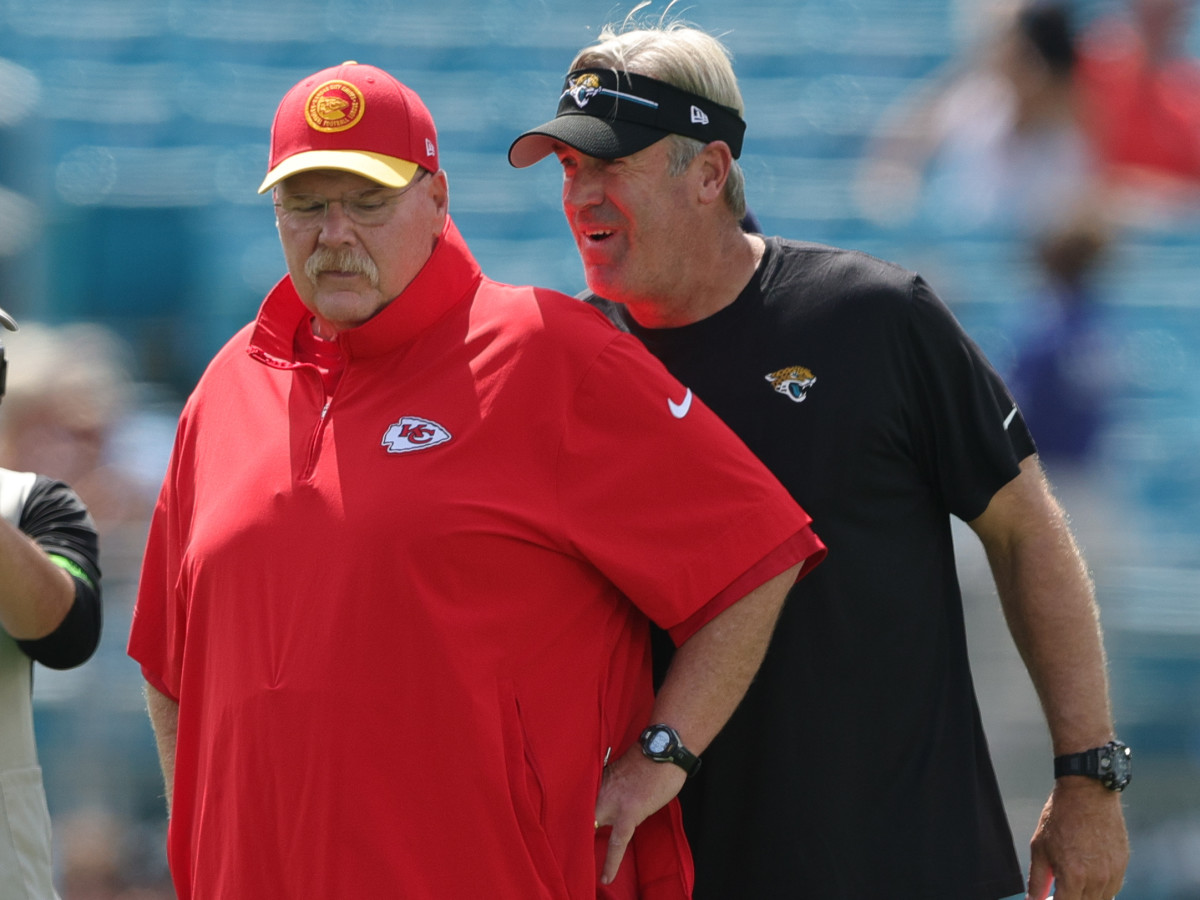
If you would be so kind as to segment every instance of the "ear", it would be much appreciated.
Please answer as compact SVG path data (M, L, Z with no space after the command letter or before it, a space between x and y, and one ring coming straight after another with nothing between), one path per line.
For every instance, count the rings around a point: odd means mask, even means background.
M439 236L444 228L446 218L448 214L448 178L444 170L440 170L431 176L428 196L433 205L435 213L435 234Z
M733 164L733 157L728 144L723 141L715 141L707 144L693 162L698 174L699 199L702 203L709 204L720 201Z

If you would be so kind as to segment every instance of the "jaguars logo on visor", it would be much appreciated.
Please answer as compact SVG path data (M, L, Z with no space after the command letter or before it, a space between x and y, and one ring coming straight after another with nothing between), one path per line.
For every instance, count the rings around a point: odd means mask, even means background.
M630 101L655 110L660 106L657 102L629 93L603 87L600 77L596 72L584 72L568 77L568 86L560 96L560 100L569 95L579 109L584 109L592 98L599 96L603 96Z
M570 95L579 108L584 108L590 99L601 91L601 85L599 77L594 73L583 73L571 79L568 88L564 91L564 95Z

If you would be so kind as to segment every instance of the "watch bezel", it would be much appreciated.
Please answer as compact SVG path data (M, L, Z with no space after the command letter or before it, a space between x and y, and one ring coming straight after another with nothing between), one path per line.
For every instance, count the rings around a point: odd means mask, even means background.
M1132 750L1121 741L1112 741L1097 750L1097 776L1103 785L1110 790L1118 792L1123 791L1130 781L1132 774Z
M699 769L700 758L686 749L675 729L668 725L660 723L646 727L639 737L639 745L644 756L657 763L672 763L682 768L689 777ZM651 750L650 745L654 738L664 734L667 738L667 746L661 751Z

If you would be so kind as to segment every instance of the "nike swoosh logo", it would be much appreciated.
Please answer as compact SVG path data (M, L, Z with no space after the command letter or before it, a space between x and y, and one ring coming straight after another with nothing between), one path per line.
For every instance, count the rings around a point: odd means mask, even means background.
M677 403L668 397L668 403L671 414L678 419L684 418L689 412L693 397L690 387L681 403Z
M1017 411L1017 407L1015 403L1012 409L1006 418L1003 423L1003 428L1007 431L1009 426L1015 417Z

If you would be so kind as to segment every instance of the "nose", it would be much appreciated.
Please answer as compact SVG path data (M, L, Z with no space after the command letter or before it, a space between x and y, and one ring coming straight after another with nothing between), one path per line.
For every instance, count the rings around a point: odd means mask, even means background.
M564 172L563 193L563 207L568 210L578 210L599 205L604 199L603 183L595 167L582 164L577 166L569 173Z
M352 221L345 211L343 204L340 200L330 200L327 206L321 223L320 234L320 241L325 244L338 244L349 243L354 233L354 226Z

